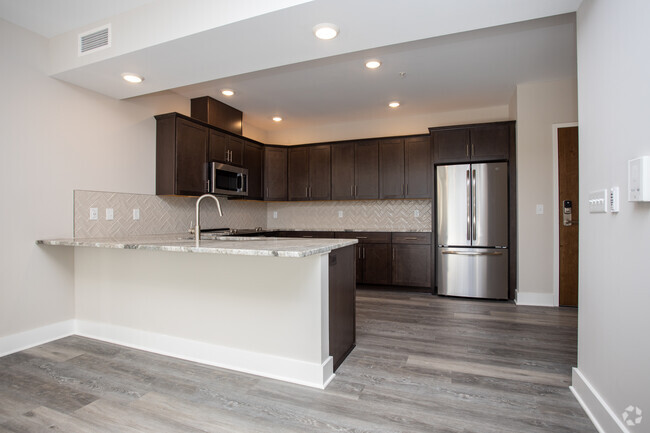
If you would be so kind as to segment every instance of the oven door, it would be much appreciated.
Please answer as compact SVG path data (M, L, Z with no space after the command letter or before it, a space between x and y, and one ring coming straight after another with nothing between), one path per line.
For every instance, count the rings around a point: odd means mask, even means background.
M244 168L231 166L226 164L211 162L211 175L210 179L211 185L211 193L220 195L233 196L248 196L248 170Z

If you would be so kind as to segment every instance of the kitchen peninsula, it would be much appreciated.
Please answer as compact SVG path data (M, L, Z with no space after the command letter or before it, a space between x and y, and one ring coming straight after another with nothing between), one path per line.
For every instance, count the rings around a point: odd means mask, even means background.
M77 334L171 356L324 389L334 376L333 372L353 348L355 320L354 301L355 280L354 247L357 239L293 239L229 237L201 240L198 248L194 241L179 234L122 239L65 239L36 241L42 245L75 247L75 312Z

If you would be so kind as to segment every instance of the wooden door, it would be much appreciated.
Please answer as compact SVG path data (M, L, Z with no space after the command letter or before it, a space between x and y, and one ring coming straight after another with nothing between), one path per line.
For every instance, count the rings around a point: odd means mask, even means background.
M392 285L406 286L431 287L431 249L430 245L398 244L393 244L392 249L393 260L392 261Z
M330 145L309 146L309 191L308 198L311 200L329 200L331 197L331 163L330 159L331 149Z
M354 199L355 171L355 142L348 142L344 143L331 145L331 196L332 200L339 200Z
M287 149L276 147L264 147L264 178L265 200L287 200Z
M208 191L208 171L207 158L209 135L206 127L188 121L184 119L177 119L176 144L176 194L189 195L200 195Z
M578 159L578 127L558 128L558 152L559 210L559 251L559 305L564 306L578 306L578 222L579 218ZM572 204L571 225L565 226L564 221L564 203L568 199Z
M410 137L405 139L405 198L431 198L431 191L432 187L431 176L431 148L429 135L420 137Z
M467 128L459 128L455 129L451 129L437 130L432 132L432 137L434 149L434 161L437 163L462 162L468 162L470 158L469 137L469 132Z
M208 161L228 162L227 154L227 137L224 133L217 131L213 130L209 130L209 140Z
M510 125L501 123L470 128L470 149L472 160L482 161L495 160L507 160L509 154L510 132Z
M380 199L392 199L404 197L404 139L386 139L379 142L379 185Z
M248 199L263 199L263 179L262 175L263 157L263 150L261 146L254 143L245 142L244 147L243 166L248 169Z
M390 244L371 244L363 244L363 252L362 256L363 262L363 283L368 284L381 284L385 285L391 283L391 265Z
M379 149L377 140L357 142L355 150L355 177L354 181L355 187L355 199L379 199Z
M307 200L309 196L309 147L299 147L297 148L290 148L288 151L288 200Z
M232 136L228 136L227 144L226 148L228 152L228 161L233 164L238 165L242 165L243 160L244 142L241 138Z

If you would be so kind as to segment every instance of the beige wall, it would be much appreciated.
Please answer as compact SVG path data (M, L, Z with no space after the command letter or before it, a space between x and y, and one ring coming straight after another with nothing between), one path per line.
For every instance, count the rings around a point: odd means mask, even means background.
M47 77L45 72L48 40L0 19L0 95L0 129L2 133L0 167L0 183L3 187L3 204L0 210L0 237L2 241L0 261L0 337L70 319L74 314L73 291L73 251L64 248L47 249L34 245L38 238L71 236L73 228L73 189L87 189L153 193L155 175L155 127L154 114L171 111L189 114L189 101L170 93L166 93L122 101L116 101Z
M272 144L291 145L320 142L346 140L364 138L405 135L427 134L429 127L508 120L510 115L508 105L455 111L421 114L408 117L390 118L383 118L335 124L323 124L311 125L303 128L289 129L284 129L277 131L268 131L267 136L267 143Z
M579 81L580 220L578 372L574 372L573 384L605 432L650 432L650 376L647 371L650 364L650 342L647 333L650 328L650 281L648 270L650 259L650 203L627 202L627 160L650 154L650 140L648 133L650 58L646 55L650 32L650 2L643 0L630 1L600 0L583 2L577 14L578 75ZM588 199L589 191L620 186L620 210L618 214L588 213ZM622 414L629 405L641 408L644 413L641 425L623 427Z
M553 305L553 194L556 187L553 178L553 145L552 124L577 122L577 84L575 80L518 84L516 96L517 128L517 167L518 187L517 196L519 260L518 267L518 301L522 303L532 303ZM539 203L544 206L543 215L536 214L536 207Z

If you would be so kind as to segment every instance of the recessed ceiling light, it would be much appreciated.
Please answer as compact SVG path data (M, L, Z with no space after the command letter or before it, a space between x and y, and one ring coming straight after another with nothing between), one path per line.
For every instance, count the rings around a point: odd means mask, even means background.
M233 96L235 92L233 90L229 89L224 89L220 92L225 96Z
M282 117L279 116L275 116L271 119L275 122L281 122L283 120Z
M337 25L329 23L322 23L313 27L313 31L315 36L320 39L325 40L329 40L334 38L338 35L339 31L339 27Z
M396 101L394 101L387 104L392 108L396 108L400 106L400 103Z
M365 66L369 69L378 69L381 64L381 62L377 60L370 60L366 62Z
M128 82L133 84L137 84L141 83L144 79L144 78L136 74L132 73L122 73L121 75L124 80Z

